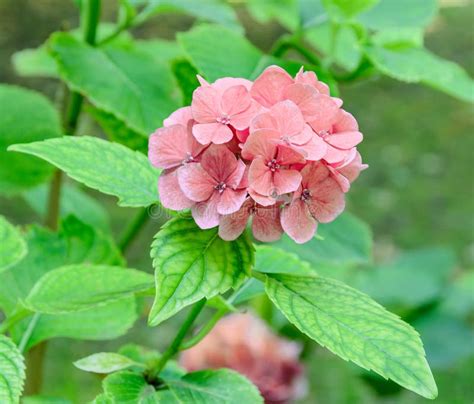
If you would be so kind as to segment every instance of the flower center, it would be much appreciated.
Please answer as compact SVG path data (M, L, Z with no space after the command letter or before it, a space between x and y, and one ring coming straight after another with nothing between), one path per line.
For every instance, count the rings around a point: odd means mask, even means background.
M186 157L183 159L182 164L186 164L194 161L194 157L190 154L192 153L186 152Z
M268 161L266 165L267 165L272 172L274 172L280 168L280 163L279 165L276 159L271 159L273 160Z
M304 189L301 194L300 198L302 201L306 201L310 199L311 198L311 194L310 190L306 189Z
M231 124L230 123L230 117L227 115L223 115L225 116L222 116L216 119L217 122L222 124L225 125Z
M220 182L220 183L214 186L215 191L216 190L221 194L223 193L226 188L226 184L224 182Z

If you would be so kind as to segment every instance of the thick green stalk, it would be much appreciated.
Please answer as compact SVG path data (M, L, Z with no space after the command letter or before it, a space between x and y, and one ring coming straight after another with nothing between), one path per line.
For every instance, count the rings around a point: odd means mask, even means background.
M200 299L192 308L190 312L185 320L181 326L177 334L172 342L162 355L156 364L153 368L148 375L150 379L156 379L167 363L175 354L179 352L183 341L193 324L196 319L204 307L206 303L206 299Z

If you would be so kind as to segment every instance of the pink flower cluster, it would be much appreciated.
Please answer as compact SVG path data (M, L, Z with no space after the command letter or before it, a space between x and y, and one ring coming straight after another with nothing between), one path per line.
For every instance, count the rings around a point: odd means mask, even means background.
M191 106L178 109L164 121L164 126L151 135L149 142L149 159L154 166L164 169L158 184L161 201L164 207L175 210L191 209L195 222L203 229L219 226L219 236L226 240L236 239L244 230L251 217L254 237L261 241L275 241L285 232L298 243L304 243L313 237L318 224L333 221L345 208L345 194L359 174L366 166L356 148L363 137L353 116L341 108L342 100L330 96L328 86L318 80L314 72L304 72L302 68L294 78L278 66L269 66L254 82L239 78L222 78L211 84L198 76L201 85L194 91Z

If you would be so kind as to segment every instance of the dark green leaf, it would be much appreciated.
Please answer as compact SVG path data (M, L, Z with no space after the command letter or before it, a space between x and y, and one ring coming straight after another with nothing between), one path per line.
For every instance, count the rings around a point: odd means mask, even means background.
M249 273L254 260L254 250L246 232L235 241L227 242L219 238L217 229L203 230L198 227L192 218L182 218L178 217L168 222L156 236L152 246L151 255L155 269L156 295L154 303L149 316L149 324L153 326L157 325L187 306L205 297L209 299L232 288L237 287Z
M283 275L272 275L267 277L266 290L268 295L273 302L298 329L345 360L349 360L366 369L374 371L427 398L436 398L437 388L426 359L421 340L415 330L395 315L390 313L366 295L338 281L320 277L299 277Z
M86 96L94 106L115 115L129 127L140 133L147 135L161 125L163 119L179 106L171 72L166 65L157 63L154 59L141 52L117 47L107 47L103 49L94 48L79 41L69 34L59 33L53 35L49 42L50 48L54 57L57 62L61 78L65 80L72 89Z
M61 138L27 144L18 144L10 147L9 150L22 152L39 157L55 165L74 179L92 188L119 198L119 205L136 207L152 205L157 199L157 180L159 171L153 168L145 155L118 144L105 141L101 139L86 136L74 137L67 136Z
M42 95L33 91L9 85L0 85L0 104L2 108L0 116L0 193L6 194L17 193L48 180L53 171L52 167L39 159L6 152L9 146L16 143L31 142L59 136L61 132L58 114L51 103Z
M224 76L250 78L263 54L243 36L224 27L212 25L201 25L188 32L178 34L178 42L182 45L193 64L202 75L207 79L213 81ZM228 50L231 45L231 51Z
M196 76L198 72L186 59L181 59L173 61L172 66L172 70L177 80L179 86L181 90L183 97L183 105L190 105L192 101L192 96L194 91L199 85L199 83Z

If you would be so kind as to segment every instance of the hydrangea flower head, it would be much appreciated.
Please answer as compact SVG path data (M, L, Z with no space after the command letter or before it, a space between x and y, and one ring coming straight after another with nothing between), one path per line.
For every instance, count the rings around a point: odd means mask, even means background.
M191 106L178 109L164 121L164 127L157 129L149 138L149 159L154 166L163 169L158 185L161 202L167 208L177 210L190 209L198 226L204 229L219 226L219 236L226 240L233 240L243 232L250 220L254 238L266 242L275 241L285 232L298 243L305 243L314 236L318 224L332 221L344 210L345 196L351 184L366 167L356 147L363 139L356 120L351 114L342 109L342 100L330 96L329 87L318 79L315 73L301 69L294 78L279 66L270 66L253 82L245 79L225 77L210 84L198 75L200 86L194 91Z

